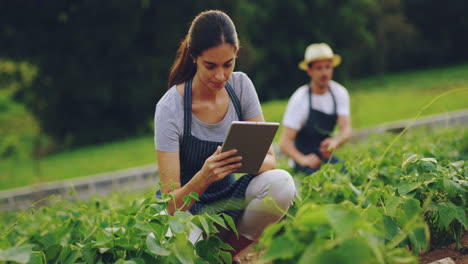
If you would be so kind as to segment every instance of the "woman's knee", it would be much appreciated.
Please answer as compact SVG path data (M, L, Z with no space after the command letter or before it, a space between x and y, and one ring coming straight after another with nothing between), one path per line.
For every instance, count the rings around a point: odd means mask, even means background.
M269 194L275 201L278 205L284 209L288 208L291 204L294 198L295 194L295 184L293 179L291 175L287 171L279 169L269 171L265 172L265 176L268 180L269 188Z

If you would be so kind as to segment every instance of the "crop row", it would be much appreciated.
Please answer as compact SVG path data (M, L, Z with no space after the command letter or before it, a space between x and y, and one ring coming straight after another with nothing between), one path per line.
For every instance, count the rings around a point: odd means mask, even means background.
M463 128L453 128L407 133L401 136L393 135L380 136L358 144L351 144L337 153L345 162L347 173L341 172L340 165L326 165L318 172L310 176L294 175L301 191L294 204L284 219L268 228L262 236L257 246L265 250L260 261L270 261L274 263L417 263L417 256L423 251L455 241L461 248L460 237L468 226L467 218L468 134ZM49 206L37 208L33 206L26 211L3 215L0 219L0 261L22 263L230 263L229 246L221 241L216 235L220 228L235 228L232 221L227 215L191 215L180 211L171 216L161 214L171 197L157 200L152 192L145 194L114 195L110 197L97 197L88 201L65 201L51 196ZM204 230L204 239L193 244L187 240L188 234L194 224ZM173 236L165 236L170 228ZM186 199L197 199L195 194Z

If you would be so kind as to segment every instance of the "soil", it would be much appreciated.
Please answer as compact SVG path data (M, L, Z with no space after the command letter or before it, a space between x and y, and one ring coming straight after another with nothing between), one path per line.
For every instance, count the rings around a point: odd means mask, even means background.
M461 241L462 245L462 252L455 250L455 243L448 246L435 249L423 254L419 258L419 264L426 264L440 260L449 257L457 264L468 264L468 231L465 231ZM256 264L261 252L256 251L253 247L249 247L242 252L238 256L241 264Z
M419 257L419 264L425 264L449 257L457 264L468 264L468 231L465 231L461 241L462 247L461 253L455 249L455 243L445 247L434 249L424 254Z

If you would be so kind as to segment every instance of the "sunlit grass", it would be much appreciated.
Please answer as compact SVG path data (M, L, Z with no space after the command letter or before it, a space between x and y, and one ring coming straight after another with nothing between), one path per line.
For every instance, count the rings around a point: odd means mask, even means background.
M2 160L0 164L0 189L7 189L26 185L90 175L134 167L144 165L155 164L155 156L154 145L152 136L143 137L106 144L82 148L49 156L42 160L22 159L24 160Z

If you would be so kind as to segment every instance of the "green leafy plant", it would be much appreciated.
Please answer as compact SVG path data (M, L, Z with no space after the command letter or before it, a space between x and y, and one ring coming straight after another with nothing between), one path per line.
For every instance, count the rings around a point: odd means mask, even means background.
M97 200L87 203L72 204L66 201L60 201L54 205L37 209L31 208L23 214L18 215L15 221L9 229L5 231L1 241L0 261L8 261L16 263L147 263L231 263L230 246L222 242L216 235L219 227L226 228L236 228L232 220L228 215L192 215L178 210L174 215L168 215L163 213L171 197L158 200L150 198L134 200L126 206L114 207L110 200ZM193 244L187 239L191 230L195 225L203 230L204 239L200 240ZM193 193L189 198L195 197ZM169 229L172 235L168 235Z

